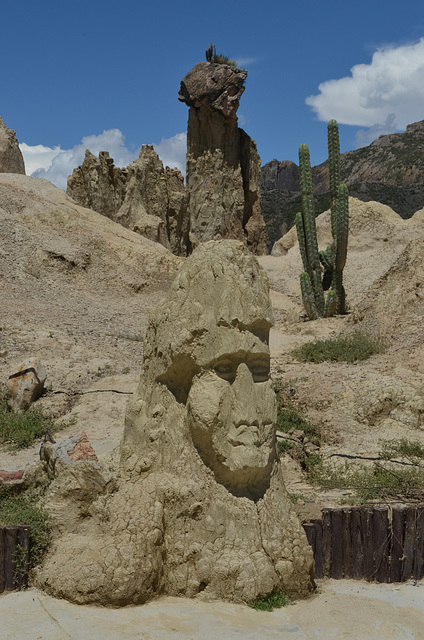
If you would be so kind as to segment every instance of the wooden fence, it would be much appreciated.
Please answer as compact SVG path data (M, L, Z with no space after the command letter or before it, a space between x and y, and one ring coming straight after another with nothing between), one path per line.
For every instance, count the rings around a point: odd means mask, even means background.
M338 509L322 509L322 519L304 523L304 528L309 542L313 549L315 561L315 572L317 578L329 577L337 579L364 579L383 583L401 582L411 578L418 580L424 577L424 505L404 507L365 507Z
M10 526L0 527L0 593L6 590L20 589L27 586L28 576L29 531L31 527L24 525L18 526Z

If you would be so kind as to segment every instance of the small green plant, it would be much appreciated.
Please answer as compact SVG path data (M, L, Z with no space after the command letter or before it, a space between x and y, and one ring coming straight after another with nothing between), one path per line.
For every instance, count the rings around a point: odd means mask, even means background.
M0 526L17 525L30 525L29 538L29 557L28 570L40 563L50 543L51 535L51 527L48 515L38 506L39 497L34 490L21 493L12 493L4 490L0 490ZM17 559L19 566L19 556Z
M129 373L130 372L130 368L129 367L125 367L124 370L123 368L121 373L125 375Z
M295 219L300 251L304 269L300 277L302 297L307 316L312 319L346 313L346 303L342 277L347 255L349 217L348 208L348 193L346 185L340 183L340 150L338 124L334 119L328 122L328 140L331 216L331 226L333 241L324 251L318 251L318 246L313 195L312 175L309 150L307 144L301 144L299 148L299 159L302 199L302 212L298 212ZM328 289L328 295L324 294Z
M319 340L309 342L294 350L292 354L296 359L302 361L319 363L325 361L343 362L352 363L365 360L373 355L383 353L386 348L385 343L381 340L371 337L359 330L346 335L341 335L333 339Z
M250 607L261 611L272 611L276 608L280 608L291 604L291 600L284 594L279 592L273 592L265 597L254 601L248 604Z
M378 455L379 460L374 462L372 466L366 466L357 462L340 465L331 465L319 455L310 456L307 460L305 467L307 478L311 483L319 486L323 489L340 489L349 490L360 504L398 499L415 501L424 499L424 467L422 463L424 459L424 447L419 443L402 439L383 442L381 450ZM406 466L394 458L402 458L412 461Z
M206 51L206 59L208 62L220 64L224 64L235 67L237 66L237 62L222 54L217 54L215 45L211 44Z
M12 449L19 449L27 447L33 443L36 439L42 437L48 428L52 434L57 430L54 419L46 413L41 407L33 406L23 413L13 411L9 406L5 393L0 398L0 444L6 444Z

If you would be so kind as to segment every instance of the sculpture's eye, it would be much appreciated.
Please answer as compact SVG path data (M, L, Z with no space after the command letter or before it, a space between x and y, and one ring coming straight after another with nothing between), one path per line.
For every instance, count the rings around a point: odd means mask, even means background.
M228 381L233 381L234 377L234 368L230 361L221 361L214 366L214 370L218 376Z
M268 380L270 372L270 367L268 362L262 361L255 361L250 364L249 368L251 372L254 382L263 382Z

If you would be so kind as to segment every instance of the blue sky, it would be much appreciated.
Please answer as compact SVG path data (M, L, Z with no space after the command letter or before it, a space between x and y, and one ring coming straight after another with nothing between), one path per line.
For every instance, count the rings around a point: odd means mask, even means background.
M339 120L342 152L367 144L379 134L405 130L406 124L424 119L424 3L413 0L357 0L351 4L338 1L231 0L225 3L176 0L163 2L78 0L17 0L3 3L1 17L0 57L3 71L0 86L0 114L6 125L16 131L27 165L27 172L49 179L64 188L67 174L82 161L86 147L92 151L109 150L117 165L122 167L137 157L141 144L154 144L165 163L183 168L188 107L177 100L181 78L199 61L204 60L204 51L211 42L249 71L238 114L240 124L257 143L263 165L274 158L297 161L298 146L305 141L309 145L313 165L326 160L326 123L331 117Z

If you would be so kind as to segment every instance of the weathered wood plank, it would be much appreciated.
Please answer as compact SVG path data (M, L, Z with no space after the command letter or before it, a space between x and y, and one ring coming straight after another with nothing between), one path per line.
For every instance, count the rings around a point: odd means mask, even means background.
M4 592L5 586L5 549L4 532L4 528L0 526L0 593Z
M330 514L331 527L332 531L331 540L331 577L335 579L341 579L343 576L343 514L341 510L337 509L338 510L332 510Z
M17 535L18 531L16 526L6 526L4 529L5 553L4 555L5 559L4 563L5 569L4 577L5 583L5 590L12 590L15 588L14 579L14 556L17 544Z
M342 562L343 576L346 580L352 576L352 533L351 529L352 525L352 513L351 509L342 509L342 546L343 558Z
M402 507L393 508L392 515L392 522L391 526L392 534L390 554L390 565L389 582L401 582L402 578L403 552L405 520L405 509Z
M414 549L416 533L416 524L417 512L415 507L407 507L405 510L405 523L404 536L403 559L403 563L401 580L404 581L410 578L413 574L414 556Z
M331 509L322 509L322 539L323 561L323 573L324 577L331 577L331 554L332 540L331 517Z
M364 576L364 552L362 522L362 509L359 507L351 509L351 577L355 579L362 579Z
M372 532L374 544L374 557L375 575L374 579L378 582L388 582L389 570L389 550L390 544L388 520L388 509L385 507L377 507L373 509L372 528Z
M416 580L421 580L424 576L424 506L417 507L416 528L416 535L414 553L413 578Z

